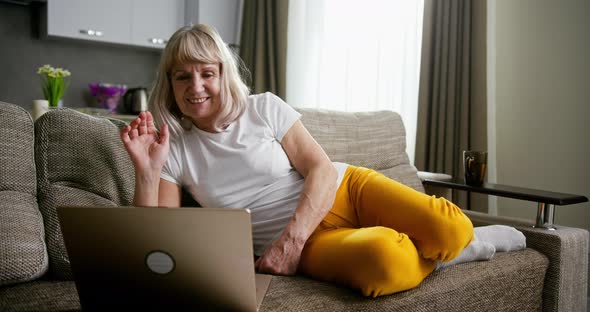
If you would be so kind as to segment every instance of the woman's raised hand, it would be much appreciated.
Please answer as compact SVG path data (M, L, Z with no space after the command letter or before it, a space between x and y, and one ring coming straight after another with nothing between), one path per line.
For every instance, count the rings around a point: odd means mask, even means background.
M162 167L167 160L169 151L169 130L167 125L163 125L159 135L153 121L153 118L150 112L141 112L138 117L122 130L121 134L121 138L128 153L136 169L136 174L146 174L150 176L154 173L159 174Z

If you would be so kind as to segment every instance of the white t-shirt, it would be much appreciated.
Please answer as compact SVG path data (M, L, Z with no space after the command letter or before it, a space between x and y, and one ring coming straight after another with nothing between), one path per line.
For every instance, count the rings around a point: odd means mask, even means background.
M278 97L270 93L250 95L244 114L221 133L211 133L201 130L194 126L182 135L171 140L169 157L161 172L161 178L185 187L203 207L230 208L247 208L251 211L254 254L261 255L269 244L278 237L291 218L296 207L303 188L304 180L291 164L280 143L286 133L301 115ZM347 167L343 164L337 164L340 182Z

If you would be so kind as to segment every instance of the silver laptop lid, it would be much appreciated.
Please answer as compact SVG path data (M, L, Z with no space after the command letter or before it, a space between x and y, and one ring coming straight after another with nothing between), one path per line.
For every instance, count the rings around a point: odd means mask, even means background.
M100 310L125 307L174 308L189 308L252 311L256 311L256 294L250 216L249 210L243 209L177 208L85 207L58 207L58 214L75 281L83 308Z

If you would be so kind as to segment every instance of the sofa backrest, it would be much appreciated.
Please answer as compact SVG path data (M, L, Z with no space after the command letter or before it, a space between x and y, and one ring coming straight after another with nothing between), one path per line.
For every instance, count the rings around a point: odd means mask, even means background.
M29 114L22 108L8 103L0 102L0 263L0 285L7 285L32 280L44 274L48 265L47 254L44 236L43 220L38 208L36 175L34 157L34 136L33 123Z
M38 193L39 206L43 215L50 266L49 270L55 278L72 279L71 271L57 216L56 208L63 205L88 206L124 206L132 204L135 184L135 175L133 166L120 138L120 129L126 124L121 121L94 117L68 109L59 109L44 114L35 123L35 156L37 169Z
M417 173L417 169L410 164L406 151L406 142L405 129L400 115L392 111L360 112L340 112L308 108L295 108L302 116L301 121L313 137L322 147L332 161L343 162L376 170L393 179L424 193L424 189Z
M44 247L46 242L50 271L53 278L72 279L71 271L57 216L56 207L64 205L91 206L123 206L132 204L135 179L133 166L120 139L120 129L126 124L121 121L94 117L68 109L53 110L40 117L35 123L33 139L32 123L27 112L15 106L10 106L10 112L0 115L27 129L11 130L24 137L12 143L29 142L19 146L23 151L10 148L2 149L20 153L16 158L20 161L28 157L31 166L12 165L8 166L16 169L29 168L22 173L27 175L25 186L19 186L18 190L26 194L32 211L37 213L37 220L40 225L36 235L40 239L41 255L45 255L45 262L38 274L42 274L47 267L47 258ZM325 150L332 160L375 169L394 179L423 192L416 170L409 162L405 149L405 131L400 116L393 112L348 113L299 108L303 123L311 134ZM41 220L35 199L37 189L37 198L43 219ZM35 164L32 163L33 140ZM0 191L4 191L2 182L0 174ZM3 144L12 144L8 140L2 139ZM20 119L14 117L18 113L22 114ZM44 223L45 243L42 233ZM3 125L10 124L6 120Z

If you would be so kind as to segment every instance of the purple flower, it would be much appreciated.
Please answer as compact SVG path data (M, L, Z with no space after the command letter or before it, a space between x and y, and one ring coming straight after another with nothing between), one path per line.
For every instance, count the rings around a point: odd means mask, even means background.
M104 108L112 112L116 112L119 101L121 97L125 94L127 90L127 86L119 84L118 85L103 83L89 83L89 86L92 96L94 96L99 104Z
M95 96L99 95L103 97L111 97L117 95L122 96L127 90L127 86L119 84L118 85L103 83L89 83L90 90L92 95Z

